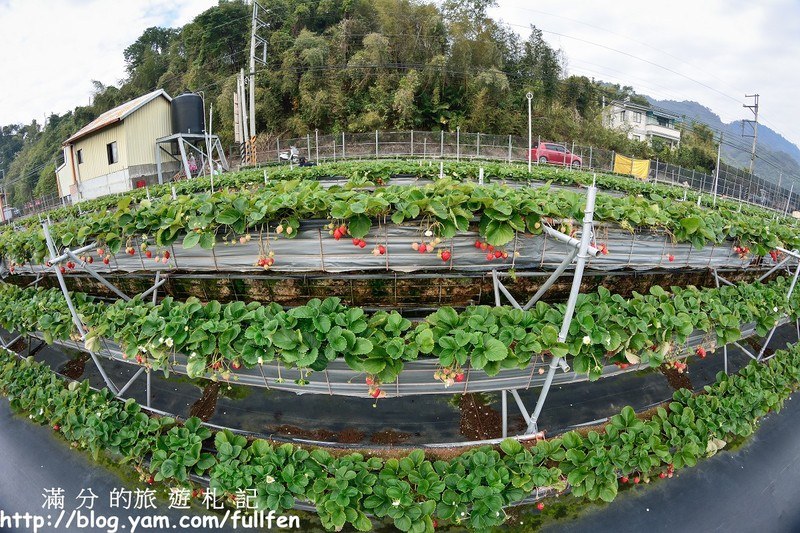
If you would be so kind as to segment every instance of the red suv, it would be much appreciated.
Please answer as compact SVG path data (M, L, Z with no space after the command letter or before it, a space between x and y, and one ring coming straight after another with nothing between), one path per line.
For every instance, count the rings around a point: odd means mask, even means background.
M570 165L574 167L579 167L583 164L581 158L572 153L563 145L546 142L534 142L531 152L531 159L540 163L550 163L564 165Z

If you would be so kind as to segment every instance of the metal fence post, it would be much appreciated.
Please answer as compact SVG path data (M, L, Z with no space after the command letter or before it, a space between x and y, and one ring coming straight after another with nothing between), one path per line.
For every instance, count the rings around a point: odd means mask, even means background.
M480 132L477 133L476 148L476 158L479 158L480 156Z
M441 133L440 142L440 157L443 158L443 156L444 148L443 150L444 144L444 132L442 129Z
M456 155L457 157L457 161L460 161L460 126L457 126L457 139L456 137L457 151Z
M593 148L591 145L589 148L590 152L589 153L589 163L588 168L593 168L592 166Z
M319 164L319 140L318 129L315 129L315 158L316 164Z
M377 160L379 153L379 143L378 139L379 133L377 129L375 132L375 156Z
M512 157L512 137L510 134L508 137L508 163L511 163Z
M307 158L309 161L311 157L310 152L310 134L307 134Z
M342 135L342 159L345 159L346 155L345 148L345 133L343 130Z
M410 154L412 158L414 154L414 130L412 129L410 133Z

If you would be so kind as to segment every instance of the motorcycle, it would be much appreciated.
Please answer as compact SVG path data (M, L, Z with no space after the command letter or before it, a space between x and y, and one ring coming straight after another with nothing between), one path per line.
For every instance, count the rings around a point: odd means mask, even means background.
M289 151L284 151L279 154L279 161L291 164L295 164L301 167L311 166L315 166L315 163L307 161L305 157L299 155L299 149L295 146L291 146Z

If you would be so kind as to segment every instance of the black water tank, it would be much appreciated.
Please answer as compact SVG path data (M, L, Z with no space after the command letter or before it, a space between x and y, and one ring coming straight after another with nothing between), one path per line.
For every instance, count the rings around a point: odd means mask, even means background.
M186 92L174 98L171 103L171 121L173 133L194 134L201 134L205 132L203 101L201 95Z

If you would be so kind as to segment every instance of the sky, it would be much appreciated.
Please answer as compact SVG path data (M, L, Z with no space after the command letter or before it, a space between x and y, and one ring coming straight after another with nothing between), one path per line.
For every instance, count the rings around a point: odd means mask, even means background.
M793 0L742 1L738 0L648 0L617 0L610 2L583 0L540 2L528 0L499 0L498 7L490 9L490 15L505 22L524 37L529 36L531 23L539 28L550 45L566 52L568 73L633 86L636 92L660 99L698 101L719 115L724 122L753 118L753 112L741 106L753 103L744 94L760 94L759 121L780 133L795 144L800 145L800 97L800 2Z
M568 73L633 86L636 91L659 99L694 100L708 106L726 122L753 116L743 105L750 102L744 94L760 93L760 120L800 146L800 100L795 93L800 85L800 2L796 0L767 0L758 2L734 0L613 1L575 0L568 2L533 2L529 0L502 0L489 13L526 37L532 23L544 32L545 40L566 53ZM91 101L93 79L110 85L125 77L122 51L150 26L181 26L217 2L212 0L0 0L0 70L4 82L0 98L0 125L41 120L51 112L62 113Z

